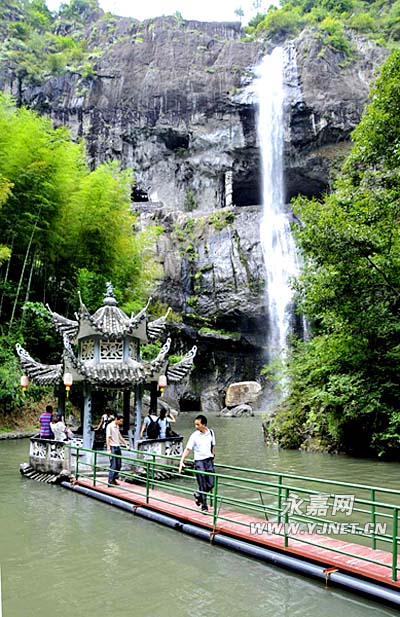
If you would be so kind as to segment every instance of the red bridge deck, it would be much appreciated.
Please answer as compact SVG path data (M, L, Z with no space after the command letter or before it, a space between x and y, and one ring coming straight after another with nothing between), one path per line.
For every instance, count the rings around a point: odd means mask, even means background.
M320 545L316 546L289 537L288 547L284 547L284 536L264 532L256 535L250 533L249 523L266 523L263 519L249 516L237 512L220 509L217 516L230 519L230 521L217 519L215 530L213 523L213 509L208 513L192 510L195 506L192 500L158 490L150 490L148 503L146 502L145 487L130 483L120 482L119 486L109 487L105 484L98 483L94 487L91 480L79 478L77 484L102 493L108 494L130 503L134 507L142 506L169 515L182 521L193 523L209 529L217 533L221 533L262 546L319 563L325 568L334 568L344 573L354 574L378 583L382 583L393 588L400 590L400 581L392 581L391 576L392 557L391 553L317 534L301 534L301 540ZM382 565L366 562L362 557L379 561ZM344 555L329 549L342 550L353 555ZM174 500L174 504L163 502Z

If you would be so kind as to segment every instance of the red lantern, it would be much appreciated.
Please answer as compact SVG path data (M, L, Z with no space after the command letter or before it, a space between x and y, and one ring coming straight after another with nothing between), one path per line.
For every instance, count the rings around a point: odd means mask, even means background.
M25 393L27 386L28 388L29 383L29 379L27 375L22 375L20 379L20 383L23 393Z
M67 399L69 396L69 392L73 382L73 378L71 373L65 373L63 377L64 384L65 386Z
M167 386L167 379L165 375L160 375L158 381L158 387L162 396L164 391Z

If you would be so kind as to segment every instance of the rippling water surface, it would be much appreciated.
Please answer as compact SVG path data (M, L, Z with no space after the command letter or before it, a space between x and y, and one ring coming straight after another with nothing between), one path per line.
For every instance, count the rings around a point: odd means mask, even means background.
M325 589L322 584L208 544L61 488L45 485L23 478L19 473L19 464L28 460L28 440L0 442L0 488L1 494L0 561L3 578L3 617L94 617L98 615L153 617L240 617L290 617L325 617L347 615L358 617L398 615L396 611L336 589ZM217 439L217 455L219 462L378 485L397 488L400 476L400 465L328 455L287 452L265 447L262 437L260 418L242 419L212 418L209 423L215 428ZM193 414L180 415L177 427L187 438L192 428Z

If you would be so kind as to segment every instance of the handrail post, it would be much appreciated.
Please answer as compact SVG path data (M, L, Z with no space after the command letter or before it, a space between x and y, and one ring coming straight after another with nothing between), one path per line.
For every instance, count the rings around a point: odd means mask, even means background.
M215 475L214 478L213 502L213 527L215 531L218 515L218 510L217 506L218 502L218 475Z
M155 471L155 455L156 454L152 453L152 477L151 488L154 489Z
M149 503L149 494L150 474L150 465L149 461L145 461L146 467L146 493L145 500L146 498L146 503Z
M393 508L393 516L392 539L392 580L397 582L397 558L398 548L397 544L398 528L398 508Z
M287 531L288 531L289 518L289 514L287 506L289 495L289 489L285 487L285 501L286 505L285 505L284 526L284 547L287 548L288 546L288 535Z
M93 471L93 485L95 488L96 484L97 468L97 451L94 452Z
M79 472L79 447L77 447L76 449L76 453L75 470L75 480L78 480Z
M373 502L371 507L371 511L372 533L372 548L375 549L377 545L376 540L375 530L376 520L375 499L376 497L375 490L371 488L371 501Z
M281 514L282 494L282 475L279 475L278 478L278 523L281 523Z

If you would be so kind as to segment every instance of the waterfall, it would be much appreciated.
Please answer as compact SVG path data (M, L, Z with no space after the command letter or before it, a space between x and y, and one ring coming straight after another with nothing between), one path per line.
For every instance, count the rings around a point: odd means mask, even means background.
M263 214L260 229L261 242L267 275L268 337L268 358L270 362L275 359L285 359L287 354L288 340L293 320L293 293L289 283L290 278L298 275L298 263L295 244L290 227L290 213L285 206L285 195L283 171L283 143L284 139L283 120L284 98L284 50L278 46L270 55L265 57L259 66L256 88L259 109L258 118L258 133L261 152L262 174Z

